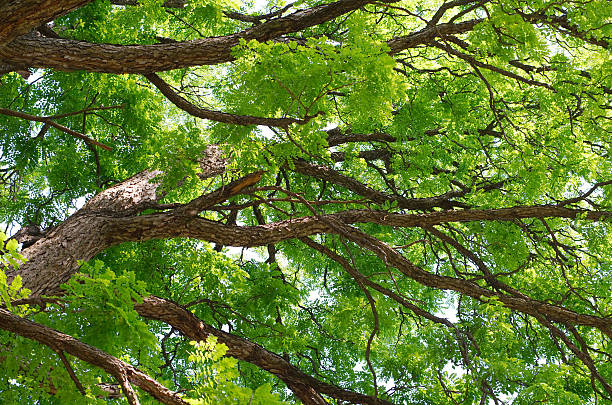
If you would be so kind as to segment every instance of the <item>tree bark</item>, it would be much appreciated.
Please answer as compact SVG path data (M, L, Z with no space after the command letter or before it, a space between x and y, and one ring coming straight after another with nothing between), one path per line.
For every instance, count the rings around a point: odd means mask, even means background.
M320 381L303 372L283 358L246 339L224 332L204 323L187 310L172 302L158 297L151 296L145 298L141 304L136 304L135 309L141 316L167 323L192 341L205 341L209 335L217 336L219 343L227 344L229 356L251 363L277 376L288 385L305 404L326 404L320 393L351 403L378 405L392 405L388 401L346 390Z
M125 74L144 74L196 66L220 64L234 60L231 50L243 39L264 42L323 23L373 2L373 0L340 0L340 1L307 9L257 25L241 32L225 36L204 38L191 41L177 42L149 45L127 45L99 44L66 39L35 36L21 36L0 49L0 60L9 65L43 68L50 68L67 71L78 70L106 73ZM431 42L434 38L471 31L480 20L471 20L455 24L442 24L425 28L412 34L387 40L391 55L403 50Z
M3 45L7 44L16 38L28 33L40 25L50 21L57 17L61 16L92 1L90 0L10 0L1 3L2 19L0 22L0 54Z
M32 296L57 293L60 285L68 281L79 268L79 260L87 261L110 245L108 239L110 220L113 216L135 213L156 202L160 197L157 183L151 182L160 172L146 171L136 175L125 181L98 194L83 207L57 227L22 252L27 261L20 266L18 273L22 278L24 286L32 291ZM16 273L8 272L8 278L12 279Z
M508 221L517 219L554 217L569 218L583 217L588 220L598 221L612 216L612 212L595 212L551 206L523 206L499 209L481 210L451 210L421 214L400 214L367 210L350 210L318 217L302 217L256 226L232 226L198 217L198 213L238 193L259 180L261 172L248 175L212 193L204 195L181 207L165 212L143 215L139 215L143 209L154 207L161 197L155 178L160 172L145 171L96 195L82 208L42 238L21 252L28 260L18 269L25 287L32 291L32 296L58 293L60 285L68 280L79 269L79 260L87 261L107 248L121 243L166 238L189 237L227 246L254 247L272 244L285 240L334 231L329 225L330 220L345 224L364 223L368 222L397 227L424 227L451 222L463 222L487 220ZM15 276L16 272L8 272L9 280Z
M194 66L219 64L235 59L231 54L232 48L237 45L241 39L264 42L286 34L297 32L309 27L318 25L366 5L375 0L339 0L339 1L306 9L269 21L232 35L204 38L192 41L151 45L123 45L97 44L74 40L40 37L20 37L0 49L0 57L5 63L33 67L53 68L59 70L84 70L96 72L121 74L126 73L144 74ZM384 0L389 3L395 0Z
M381 241L349 226L353 223L366 222L398 227L429 227L440 223L491 220L509 221L524 218L542 218L546 217L581 218L596 221L612 216L612 212L592 212L556 206L529 206L484 210L452 210L419 214L403 214L366 210L350 210L333 214L297 218L256 226L231 226L199 217L200 212L214 207L239 193L246 192L261 179L262 172L252 173L182 205L158 206L158 202L163 195L159 190L158 171L145 171L96 195L86 205L49 233L21 252L28 260L17 271L10 274L9 279L18 274L22 277L24 287L31 290L33 299L45 295L61 294L60 285L68 280L79 269L79 260L88 260L108 247L124 242L177 237L190 237L229 246L261 246L320 233L333 233L340 234L363 248L372 252L410 278L425 286L437 289L454 291L477 299L496 298L508 308L537 317L544 316L559 323L595 327L612 338L612 319L579 313L522 295L512 296L465 279L436 275L415 266L398 252ZM345 390L319 381L302 372L280 357L247 340L217 330L203 323L189 312L175 304L157 297L149 297L135 308L142 316L166 322L191 339L202 340L212 333L229 347L231 356L250 362L278 376L307 404L324 404L320 393L347 401L377 404L375 398ZM165 212L142 215L143 209L171 208ZM49 341L17 332L48 345L53 345L55 341ZM70 354L77 353L68 347L62 349Z
M45 326L20 317L0 307L0 328L38 342L58 352L66 352L90 364L101 368L122 382L124 393L129 397L135 397L127 392L132 390L130 384L136 385L164 404L175 405L189 405L178 394L170 390L138 369L92 346L86 344L70 336ZM130 403L138 403L131 400Z

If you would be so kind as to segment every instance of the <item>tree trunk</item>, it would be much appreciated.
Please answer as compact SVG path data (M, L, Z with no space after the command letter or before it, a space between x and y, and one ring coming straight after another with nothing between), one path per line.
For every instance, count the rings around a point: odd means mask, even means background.
M114 218L135 213L155 203L160 198L157 192L158 184L150 181L160 173L153 171L144 171L123 182L100 193L93 198L82 208L31 246L23 250L22 255L28 260L20 266L18 273L22 278L24 287L30 289L32 296L57 293L60 285L69 280L79 267L79 261L86 261L110 246L108 235ZM12 279L16 272L8 272L8 278Z

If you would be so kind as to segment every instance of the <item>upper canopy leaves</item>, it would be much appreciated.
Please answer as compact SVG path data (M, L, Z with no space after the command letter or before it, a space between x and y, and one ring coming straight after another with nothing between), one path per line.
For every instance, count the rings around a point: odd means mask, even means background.
M108 402L124 396L131 405L148 400L134 386L164 403L184 403L184 398L242 402L284 399L308 404L339 403L612 403L611 239L612 30L610 1L489 0L303 1L287 5L270 1L263 11L235 2L124 0L77 2L63 0L37 13L26 0L0 6L7 17L0 25L0 218L6 224L25 226L16 237L29 261L7 271L0 327L30 340L3 333L0 357L7 376L0 391L3 400ZM186 340L206 341L212 334L239 363L218 360L223 346L189 346ZM15 295L21 283L34 293L29 299ZM41 344L51 349L43 359L35 355ZM95 257L101 262L80 268L80 261Z

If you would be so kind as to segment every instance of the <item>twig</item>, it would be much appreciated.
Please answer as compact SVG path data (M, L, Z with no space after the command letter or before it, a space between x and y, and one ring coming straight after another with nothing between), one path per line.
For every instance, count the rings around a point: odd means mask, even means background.
M80 393L84 396L86 395L85 389L74 372L70 364L63 351L59 350L56 351L56 352L60 358L66 369L71 378L75 384Z
M58 119L81 114L93 111L107 110L114 109L122 108L126 105L122 104L118 104L120 105L105 106L97 107L87 107L78 111L61 114L54 115L45 117L45 118L52 119Z

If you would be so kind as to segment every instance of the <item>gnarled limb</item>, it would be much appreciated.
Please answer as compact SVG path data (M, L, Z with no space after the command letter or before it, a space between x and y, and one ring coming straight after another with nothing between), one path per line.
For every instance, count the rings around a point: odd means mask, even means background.
M146 74L195 66L220 64L234 60L230 50L242 39L264 42L323 23L373 2L374 0L341 0L337 2L298 11L289 15L270 20L238 33L219 37L213 37L181 42L170 42L152 45L124 45L98 44L59 38L28 36L19 37L4 47L0 47L0 58L5 64L13 66L49 68L60 70L84 70L93 72ZM387 41L391 55L410 48L429 43L437 37L468 32L481 20L472 20L464 22L427 27L410 35L393 38Z
M142 210L154 207L162 196L158 190L159 184L154 180L160 172L145 171L97 195L82 208L49 233L21 253L28 259L19 270L25 286L31 290L33 295L50 294L70 278L78 268L78 260L88 260L108 247L124 242L176 237L191 237L227 246L259 246L330 231L329 224L316 217L303 217L257 226L230 226L195 216L199 212L240 192L240 187L251 185L257 180L258 173L254 173L211 193L202 196L183 206L169 206L170 211L145 215L138 215ZM335 220L346 224L364 222L371 222L383 225L405 227L423 227L449 222L463 222L487 220L507 221L524 218L543 218L547 217L574 218L596 221L612 216L612 212L579 210L553 206L521 206L508 208L487 210L452 210L422 214L398 214L381 211L359 210L349 210L324 216L325 220ZM9 272L9 280L16 274Z
M550 304L533 299L525 295L521 296L501 294L480 286L472 281L429 273L415 265L394 249L383 242L353 227L335 222L334 227L335 231L359 246L372 252L386 263L398 269L405 275L423 285L442 290L452 290L479 300L495 298L509 308L535 317L543 315L554 321L569 324L579 324L596 328L612 339L612 319L603 317L581 314L560 306Z
M303 372L281 357L246 339L224 332L204 323L189 311L181 307L174 302L157 297L150 296L143 299L143 303L135 305L135 309L141 316L162 321L170 325L192 340L203 341L210 335L216 336L219 343L225 343L228 347L227 355L253 364L277 376L287 384L305 404L319 404L322 399L317 399L315 394L320 393L342 401L359 404L390 405L388 401L346 390L336 386L318 380Z
M191 115L200 118L223 123L238 125L261 125L271 127L287 128L293 124L302 125L321 114L308 115L303 118L275 118L259 117L248 115L241 115L212 110L196 106L182 97L176 92L164 81L159 76L154 73L149 73L144 76L170 101L179 108Z
M84 343L70 336L45 326L17 316L5 309L0 308L0 328L38 342L56 351L63 351L88 363L102 369L120 381L124 389L124 393L130 400L130 404L137 404L138 401L131 387L132 384L141 388L163 404L176 405L189 405L180 396L138 369L94 347Z
M9 0L1 4L2 18L0 22L0 50L3 45L10 43L14 39L29 32L38 26L64 14L83 6L92 0Z
M64 39L23 36L0 48L0 59L9 64L24 64L30 67L42 67L60 70L82 70L107 73L125 73L144 74L193 66L218 64L234 60L230 50L242 40L256 40L262 42L327 22L372 2L374 0L340 0L335 2L297 11L289 15L271 20L234 34L224 36L204 38L191 41L150 45L122 45L100 44ZM391 2L395 0L384 0Z

